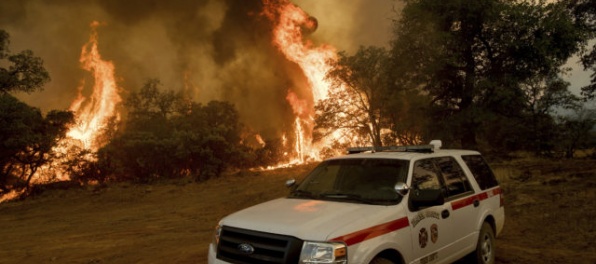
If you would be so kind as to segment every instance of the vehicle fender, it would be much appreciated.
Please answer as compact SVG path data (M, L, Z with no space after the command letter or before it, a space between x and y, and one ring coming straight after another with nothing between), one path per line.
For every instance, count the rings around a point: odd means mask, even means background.
M409 254L412 250L412 245L410 241L409 227L404 229L382 236L368 240L364 242L349 246L348 250L349 254L350 263L369 263L382 252L389 249L398 252L404 260L408 260L413 257Z
M475 231L479 232L482 227L483 223L488 219L492 218L493 222L489 222L493 228L496 237L500 233L504 225L504 208L499 206L499 200L495 199L487 199L481 202L479 217L477 221ZM490 208L497 208L493 210ZM493 204L487 204L491 202Z

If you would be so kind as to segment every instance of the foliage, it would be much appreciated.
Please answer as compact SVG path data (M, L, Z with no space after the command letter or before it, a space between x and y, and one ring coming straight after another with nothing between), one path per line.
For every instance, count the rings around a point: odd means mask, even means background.
M596 111L582 108L576 111L574 115L566 116L562 116L558 118L558 136L554 142L557 146L557 149L564 153L565 158L573 158L576 151L580 149L594 149L596 146L596 133L594 129L596 125Z
M246 151L240 143L241 124L234 106L226 102L212 101L205 105L191 102L180 93L158 90L159 80L149 80L139 92L133 92L125 102L129 114L122 131L115 134L110 143L98 151L98 161L103 169L94 175L104 180L106 172L114 175L119 180L131 180L145 182L161 178L172 178L192 176L198 181L218 176L227 168L245 166Z
M582 94L588 99L593 99L596 94L596 0L565 0L568 6L575 18L577 26L584 29L588 33L588 37L593 43L591 47L589 47L589 42L583 43L583 47L581 59L584 66L585 70L590 70L593 72L591 76L591 83L585 87L582 87Z
M0 68L0 93L16 92L19 91L30 93L34 91L41 90L43 84L50 80L49 75L43 66L43 59L34 56L32 51L28 50L23 51L17 54L10 54L8 50L9 36L7 32L0 29L0 62L5 59L8 60L9 67L5 68Z
M533 95L545 95L552 86L546 84L560 72L560 68L572 54L578 51L586 36L585 32L574 25L573 20L565 6L559 3L501 1L491 0L470 1L460 0L448 1L415 0L407 2L402 18L396 24L395 38L392 44L394 71L400 73L395 82L413 88L420 88L431 97L429 111L432 120L427 134L432 136L446 132L464 148L477 149L479 138L485 141L493 120L505 118L522 123L531 103L535 102ZM543 89L538 92L531 89Z
M360 47L356 54L350 56L343 52L339 52L339 59L332 64L332 69L327 74L327 78L332 84L328 98L319 101L315 106L317 114L315 121L315 128L322 134L333 133L338 130L347 129L362 137L368 138L373 145L382 146L381 129L387 126L388 110L387 106L388 78L388 66L389 58L388 53L384 48L372 47Z
M14 189L29 188L34 176L43 166L48 166L57 154L54 150L60 139L64 138L67 131L68 126L74 122L73 112L51 110L44 117L39 109L31 107L9 94L11 92L32 92L41 89L44 83L49 81L49 76L43 65L43 61L28 50L13 55L8 51L9 36L6 31L0 29L0 60L6 59L8 63L1 63L8 68L0 67L0 194Z
M39 109L28 106L9 94L0 93L0 187L4 192L10 189L23 187L28 188L33 177L40 168L49 164L56 155L54 149L60 139L65 137L68 126L74 122L74 116L71 112L61 111L51 111L44 118Z

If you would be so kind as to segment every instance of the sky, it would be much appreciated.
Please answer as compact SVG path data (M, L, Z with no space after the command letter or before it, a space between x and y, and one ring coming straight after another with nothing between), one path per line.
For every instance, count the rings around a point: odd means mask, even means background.
M82 46L90 39L92 21L98 21L101 25L97 28L99 51L103 59L113 62L118 83L124 98L129 91L139 90L148 79L156 78L161 81L163 89L177 91L185 88L195 101L205 103L211 100L227 100L235 104L245 123L250 123L255 130L269 132L272 136L280 131L279 127L292 126L292 111L285 98L289 89L298 89L304 81L296 65L287 61L272 43L272 24L261 13L261 0L126 0L1 0L0 5L0 27L10 34L9 50L14 53L29 49L44 60L44 65L50 74L51 80L41 92L18 95L22 100L45 111L54 109L67 110L77 93L77 88L90 74L81 69L79 61ZM294 0L296 4L318 20L319 28L310 36L316 45L329 44L352 53L361 45L388 46L391 35L392 20L396 17L398 5L395 0Z
M177 91L185 88L195 101L204 103L213 100L226 100L236 104L244 123L248 123L256 130L274 136L292 124L292 111L285 98L289 89L300 89L305 81L296 65L286 60L271 42L272 23L259 14L261 6L260 0L65 0L1 0L0 5L0 27L10 34L10 51L14 53L29 49L43 59L52 79L42 92L18 95L26 102L45 111L53 109L66 110L77 95L77 87L90 74L81 69L79 61L82 46L88 41L93 21L98 21L99 50L104 60L112 61L116 69L116 77L124 98L129 91L139 90L148 79L155 78L160 79L164 89ZM335 46L337 50L352 53L360 46L388 46L392 35L392 21L397 18L402 4L396 0L293 0L295 4L317 19L319 27L310 37L316 45L327 44ZM587 84L590 73L585 73L573 57L568 65L573 69L567 77L573 92L579 93L579 87Z

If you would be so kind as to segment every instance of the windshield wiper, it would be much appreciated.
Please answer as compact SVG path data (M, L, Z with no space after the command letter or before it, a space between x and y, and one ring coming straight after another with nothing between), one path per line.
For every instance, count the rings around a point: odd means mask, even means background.
M315 197L311 192L302 190L295 190L291 192L290 195L293 198L301 197L308 198L313 198Z
M344 199L356 201L367 204L378 204L372 200L364 198L361 196L356 194L337 192L326 192L328 193L323 193L318 196L321 198L342 199Z

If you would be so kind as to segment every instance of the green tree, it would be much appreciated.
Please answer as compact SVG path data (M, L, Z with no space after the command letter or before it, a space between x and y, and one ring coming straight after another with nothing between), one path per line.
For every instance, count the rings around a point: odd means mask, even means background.
M93 171L93 177L110 178L106 173L118 174L119 180L149 181L159 178L173 178L191 176L198 180L219 176L226 168L242 166L245 159L245 150L241 145L241 126L237 112L232 104L225 102L213 101L205 105L194 103L183 97L181 93L159 90L159 80L149 80L139 92L132 92L125 102L129 114L122 130L116 133L112 140L98 152L98 163L103 166L88 166L81 169Z
M556 135L557 126L554 119L555 111L565 109L569 110L578 108L580 99L568 90L569 83L554 75L551 79L545 79L540 77L532 78L521 84L523 88L526 108L520 117L513 119L513 122L518 122L519 130L511 130L508 137L521 139L516 144L539 154L550 153L554 147L553 141L556 141Z
M432 135L447 132L457 139L462 147L474 149L478 147L478 138L486 129L489 120L495 115L509 117L521 116L527 105L524 83L534 78L546 79L559 73L561 67L570 56L579 50L580 45L585 39L585 33L573 24L573 20L564 5L557 3L548 4L544 2L537 3L489 0L469 1L461 0L439 1L428 0L412 0L406 2L402 17L396 24L395 38L392 44L392 53L395 64L394 71L401 74L396 82L412 87L421 88L431 97Z
M339 129L346 129L355 134L366 136L374 146L383 146L381 128L388 128L387 121L387 113L388 71L389 54L384 48L372 47L360 47L354 55L350 56L343 52L339 52L339 59L332 64L332 69L327 74L327 78L332 84L328 98L319 101L315 106L317 114L315 121L315 129L319 130L320 134L326 135Z
M568 5L568 7L572 12L576 19L576 24L587 32L589 38L593 43L591 47L589 47L589 42L585 42L583 47L581 59L585 70L590 70L593 72L591 76L591 83L585 87L582 87L582 94L589 99L593 99L596 94L596 0L564 0Z
M246 150L241 144L241 139L240 135L242 128L237 111L233 105L227 102L216 101L212 101L204 106L200 104L193 103L190 111L174 120L175 125L177 129L174 137L178 145L177 155L181 163L181 167L192 173L198 181L218 176L226 169L232 167L242 167L244 163L247 159L246 154Z
M576 151L580 149L594 149L596 141L596 133L593 131L596 124L596 110L589 110L585 108L577 108L574 114L569 116L563 116L558 118L559 130L559 138L557 138L556 143L560 150L562 150L566 158L573 158Z
M37 90L41 90L44 84L50 79L48 73L43 66L43 59L34 56L32 51L28 50L23 51L17 54L10 54L8 49L9 39L9 34L5 31L0 29L0 65L3 65L2 60L7 60L8 67L4 68L0 67L0 92L4 93L21 91L29 93Z

